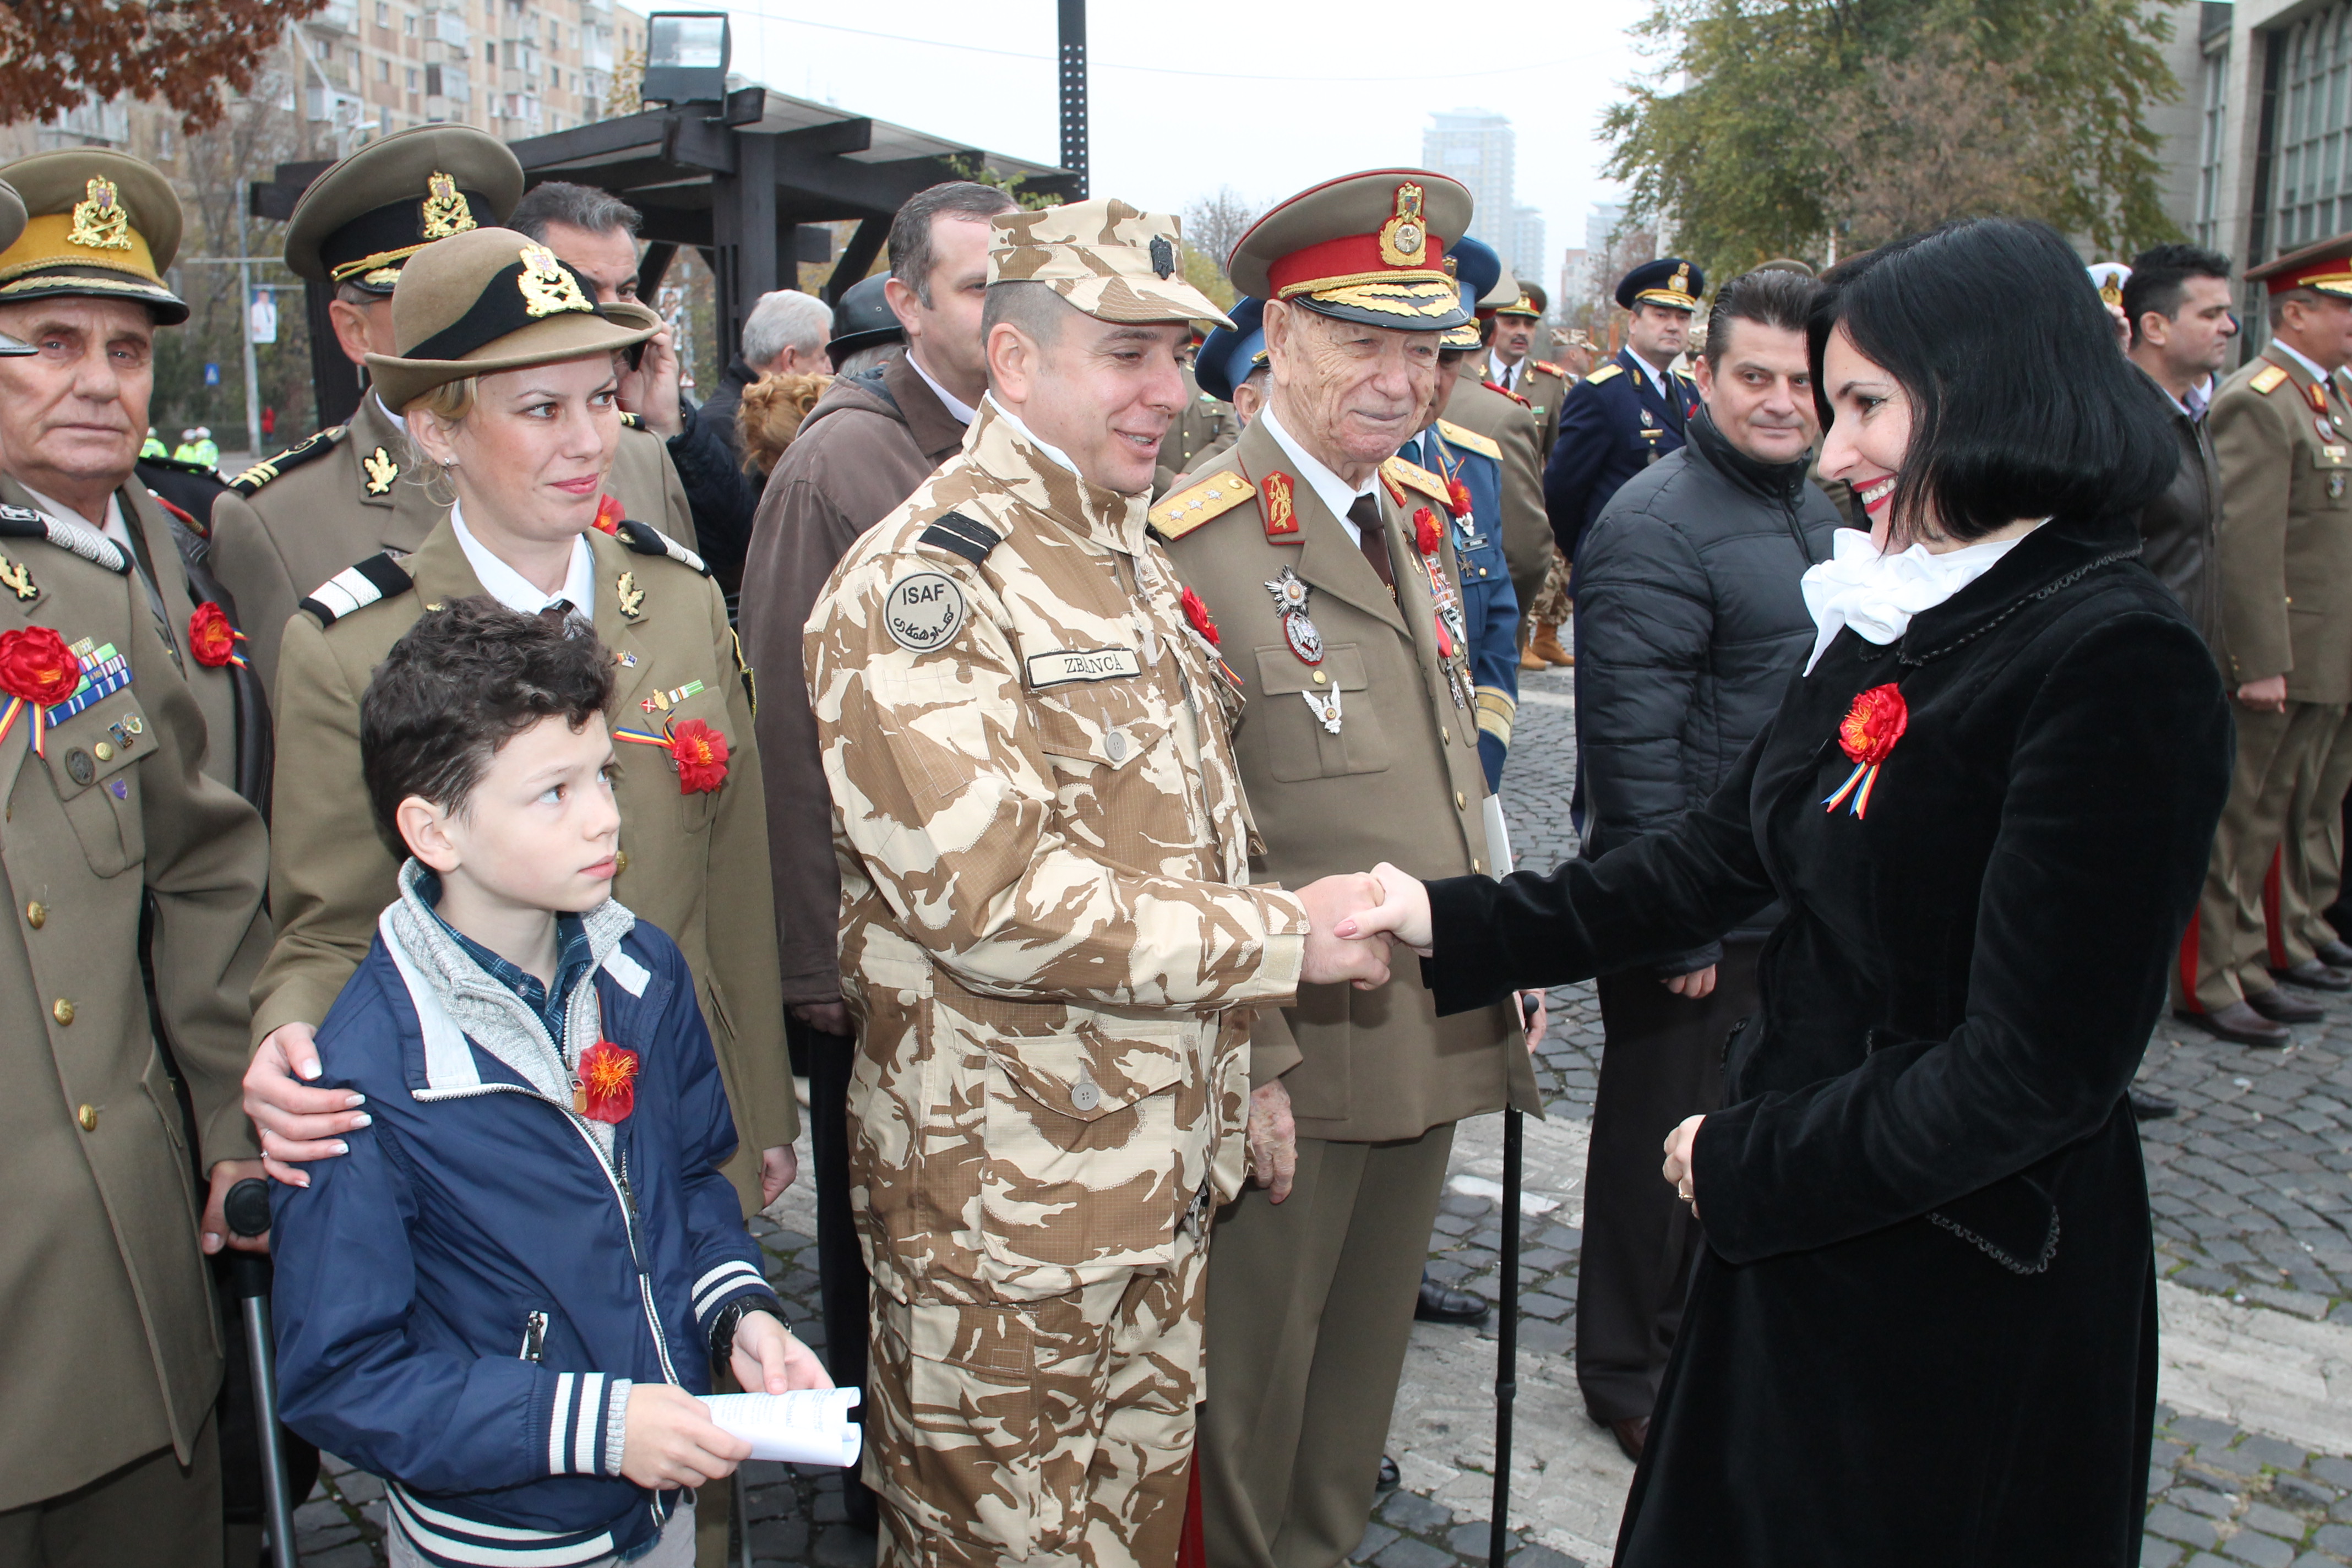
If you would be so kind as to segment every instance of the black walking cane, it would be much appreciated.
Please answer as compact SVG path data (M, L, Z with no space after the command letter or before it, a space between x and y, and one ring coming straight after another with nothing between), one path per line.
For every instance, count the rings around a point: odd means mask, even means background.
M267 1256L228 1249L226 1260L231 1289L240 1302L252 1381L261 1462L264 1511L271 1568L297 1568L291 1500L288 1495L287 1468L280 1426L270 1310L271 1268ZM224 1214L230 1231L248 1238L268 1233L271 1224L268 1184L259 1178L247 1178L234 1184L224 1199Z
M1505 1117L1500 1289L1496 1406L1496 1479L1488 1557L1490 1568L1501 1568L1506 1557L1510 1498L1511 1434L1516 1386L1516 1362L1521 1232L1521 1193L1523 1168L1523 1113L1516 1108L1506 1108ZM1533 1027L1534 1006L1521 996L1522 1027Z

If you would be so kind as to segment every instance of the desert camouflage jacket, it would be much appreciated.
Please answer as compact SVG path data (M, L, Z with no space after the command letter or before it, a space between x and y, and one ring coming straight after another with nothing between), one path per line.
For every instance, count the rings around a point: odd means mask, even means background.
M1295 895L1249 884L1249 826L1226 727L1236 687L1187 614L1169 560L1146 533L1147 502L1088 486L990 403L949 462L845 555L809 619L803 646L841 858L844 988L864 1026L852 1093L854 1200L866 1205L877 1282L903 1300L1025 1300L1170 1261L1178 1230L1239 1189L1252 1011L1294 997L1307 921Z

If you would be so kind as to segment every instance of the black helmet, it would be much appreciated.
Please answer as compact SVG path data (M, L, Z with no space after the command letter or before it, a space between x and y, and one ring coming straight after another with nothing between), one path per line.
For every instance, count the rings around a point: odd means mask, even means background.
M846 355L872 346L904 341L904 331L884 296L887 272L863 279L845 291L835 307L834 320L835 335L827 344L827 353L837 367Z

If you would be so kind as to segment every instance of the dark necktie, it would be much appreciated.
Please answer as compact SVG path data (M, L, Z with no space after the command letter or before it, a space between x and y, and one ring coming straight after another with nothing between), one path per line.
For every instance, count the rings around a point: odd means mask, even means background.
M1392 568L1375 491L1358 497L1349 507L1348 518L1360 531L1360 548L1378 577L1394 598L1396 593Z

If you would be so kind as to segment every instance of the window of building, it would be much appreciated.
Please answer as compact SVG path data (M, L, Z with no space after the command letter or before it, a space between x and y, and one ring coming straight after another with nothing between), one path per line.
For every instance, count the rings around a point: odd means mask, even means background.
M378 81L388 83L392 79L392 63L390 58L379 56L378 62Z
M386 0L377 0L374 8L374 16L375 25L380 27L387 28L391 26L390 10Z
M2212 249L2219 242L2221 185L2227 128L2227 82L2231 53L2226 42L2203 57L2202 122L2200 132L2200 167L2194 239L2199 246Z
M2273 193L2274 229L2267 247L2272 255L2288 252L2352 227L2352 181L2347 181L2347 144L2352 116L2352 0L2338 0L2285 30L2276 112Z
M485 41L485 63L493 66L497 64L497 45L493 42Z
M413 92L420 89L420 72L416 67L408 67L405 72L406 89Z
M443 67L436 64L425 67L425 90L428 96L444 96Z
M415 37L418 33L418 18L413 15L404 16L404 30L407 37Z

